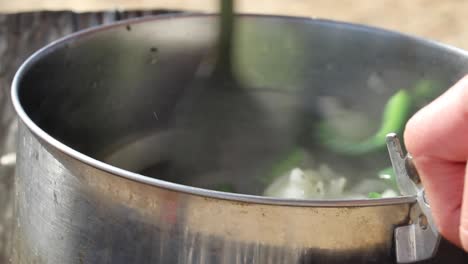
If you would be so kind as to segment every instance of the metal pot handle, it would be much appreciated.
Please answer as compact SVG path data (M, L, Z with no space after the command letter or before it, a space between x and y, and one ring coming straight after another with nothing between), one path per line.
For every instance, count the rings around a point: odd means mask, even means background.
M400 142L395 133L387 134L387 146L392 166L396 176L397 183L402 195L411 196L416 196L416 203L412 205L409 216L410 220L409 225L397 227L394 232L397 263L410 263L424 260L432 258L437 252L441 237L435 224L431 211L430 206L426 200L425 191L422 185L417 171L414 165L410 154L404 155Z

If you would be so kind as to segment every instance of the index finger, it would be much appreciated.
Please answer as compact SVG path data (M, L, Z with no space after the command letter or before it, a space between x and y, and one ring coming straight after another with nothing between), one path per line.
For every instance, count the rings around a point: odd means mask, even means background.
M404 134L406 147L412 155L424 186L427 190L427 194L437 226L442 234L449 240L458 245L463 245L460 234L461 230L468 230L468 202L462 204L466 163L468 156L468 77L465 77L441 96L422 109L408 121ZM468 244L464 248L468 250Z

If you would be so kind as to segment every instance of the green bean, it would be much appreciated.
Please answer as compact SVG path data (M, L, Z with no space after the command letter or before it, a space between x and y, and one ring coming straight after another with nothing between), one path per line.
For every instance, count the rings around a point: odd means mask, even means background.
M371 192L368 194L368 198L375 199L382 198L382 194L375 192Z
M333 137L333 133L325 124L321 124L320 130L323 142L326 146L336 152L345 154L354 155L364 154L366 153L384 148L386 143L385 139L387 134L393 132L398 133L402 131L410 113L411 107L411 98L409 92L405 90L400 90L391 97L385 106L380 129L371 137L361 142L352 142Z
M414 88L410 90L411 96L413 99L413 107L419 108L430 102L430 101L434 99L441 93L440 89L441 85L437 84L433 81L425 80L421 80L423 81L418 82Z

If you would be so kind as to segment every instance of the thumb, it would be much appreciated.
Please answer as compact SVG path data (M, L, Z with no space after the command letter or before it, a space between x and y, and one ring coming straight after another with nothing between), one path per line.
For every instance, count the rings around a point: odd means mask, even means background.
M464 184L467 177L468 141L468 75L430 104L422 109L409 120L406 126L404 138L406 147L412 155L428 197L435 220L442 235L452 242L463 247L468 251L468 184Z

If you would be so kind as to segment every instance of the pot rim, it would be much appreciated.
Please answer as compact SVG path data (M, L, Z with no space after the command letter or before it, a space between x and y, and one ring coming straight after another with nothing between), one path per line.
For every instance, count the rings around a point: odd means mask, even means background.
M14 108L19 118L34 135L62 153L99 170L137 182L188 194L226 200L258 204L275 205L322 207L350 207L377 206L416 203L416 196L403 196L391 198L347 200L343 199L329 200L309 200L283 199L253 195L230 193L189 186L152 178L116 167L93 158L75 150L59 141L47 133L32 121L21 105L18 91L22 77L35 63L67 42L106 30L124 26L152 21L189 18L203 18L216 16L216 14L182 13L177 13L129 19L76 32L52 42L34 53L22 64L12 80L11 97ZM410 39L419 43L433 46L468 57L468 52L458 48L422 38L416 37L393 31L358 24L322 19L274 15L252 14L237 14L238 17L262 18L272 18L327 25L339 26L343 28L389 35L402 38Z

